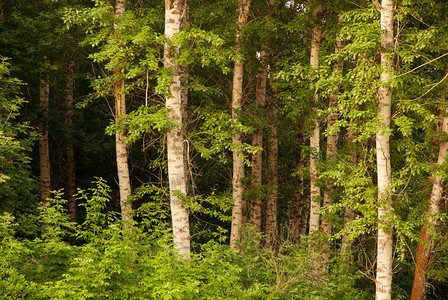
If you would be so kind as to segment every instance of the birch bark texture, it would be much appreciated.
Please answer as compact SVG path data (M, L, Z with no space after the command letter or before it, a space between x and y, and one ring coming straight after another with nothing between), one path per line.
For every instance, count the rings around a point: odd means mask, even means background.
M243 220L243 199L244 187L241 180L245 177L245 170L241 150L241 146L243 141L241 132L237 129L235 127L232 133L233 155L232 197L233 198L231 231L230 238L230 247L240 250L241 235L240 230ZM251 0L238 0L237 19L237 31L235 41L235 49L236 59L234 64L233 73L232 106L232 118L237 124L240 118L239 116L242 110L243 90L244 64L241 57L242 51L242 30L246 25L250 8Z
M318 161L320 153L320 147L319 143L320 139L320 126L317 117L314 117L310 135L310 147L311 151L310 158L310 199L311 197L310 211L309 232L310 234L319 230L320 211L321 192L320 187L316 185L318 170ZM320 45L322 38L322 19L323 9L321 4L319 4L312 13L313 23L311 42L310 64L312 68L319 68L319 57ZM313 93L312 97L315 104L319 102L319 97L317 93Z
M179 52L179 48L172 46L170 43L174 35L180 32L186 20L188 12L188 4L187 0L165 0L165 35L166 41L164 47L164 67L171 70L172 78L170 89L170 93L166 98L166 106L169 111L169 119L177 125L167 133L167 141L168 173L169 180L170 200L174 241L174 246L184 258L188 258L190 251L190 239L189 210L182 202L182 198L187 196L188 190L188 185L186 151L188 151L185 140L186 130L186 111L188 96L188 90L184 83L187 76L187 68L178 64L175 59Z
M392 271L393 259L393 229L391 225L390 216L392 212L391 182L390 137L391 108L392 100L392 91L390 87L390 82L393 72L394 34L393 36L394 24L394 0L382 0L381 5L381 68L380 81L381 85L378 91L378 110L377 114L379 121L379 128L376 134L376 147L378 190L378 224L376 286L376 300L391 300L392 281L393 269Z
M417 249L415 270L413 286L411 296L411 300L421 300L426 299L427 272L430 265L430 259L432 251L435 245L436 227L438 224L438 220L437 215L440 211L440 207L442 198L444 181L442 175L436 173L433 179L433 185L430 197L430 202L425 215L426 219L421 229L420 238ZM445 141L440 144L437 165L440 166L446 162L448 154L448 141ZM448 134L448 121L447 110L444 111L445 115L442 119L442 125L440 129L443 133Z
M117 171L120 195L120 202L122 221L125 223L124 228L128 228L127 223L133 220L132 213L132 204L129 200L131 193L131 187L128 160L127 146L125 141L126 133L122 131L117 131L115 136L116 140L116 151ZM115 80L114 86L115 108L115 118L117 122L126 115L125 81L123 78L122 70L117 68L114 72ZM125 12L126 0L117 0L115 3L115 19L120 18ZM115 31L117 28L117 24L115 21L114 25Z
M40 83L40 87L39 106L40 110L39 123L38 125L39 129L39 151L40 173L41 182L40 197L41 202L45 203L46 199L50 198L51 186L51 166L50 161L49 138L48 124L49 106L49 89L50 91L49 76L43 74ZM44 59L46 62L47 60L45 57Z

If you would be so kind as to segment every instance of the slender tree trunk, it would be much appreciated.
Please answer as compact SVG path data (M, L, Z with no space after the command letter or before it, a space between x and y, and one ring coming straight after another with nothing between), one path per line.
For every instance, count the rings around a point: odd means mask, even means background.
M352 147L351 152L350 163L355 166L358 162L358 156L355 146L354 148L356 134L353 129L349 129L348 134L348 145ZM351 251L351 242L349 239L349 233L345 231L342 238L341 249L341 253L343 257L348 259ZM346 206L344 213L344 227L346 230L350 223L350 222L354 220L355 214L351 208ZM353 120L350 120L350 123L353 124Z
M320 189L316 184L318 169L318 162L320 151L320 144L319 146L320 137L319 122L316 116L314 117L310 135L310 147L312 152L310 156L310 168L311 202L310 211L309 232L310 234L319 230L320 209L321 193ZM310 63L311 67L316 68L319 66L319 56L320 44L322 37L322 5L319 4L313 12L313 19L314 21L311 40L311 46ZM319 100L318 93L313 93L313 99L316 105Z
M120 203L122 219L124 222L128 222L132 220L132 204L128 199L131 195L131 188L128 161L127 146L125 141L126 133L119 130L116 134L116 152L118 176L120 195ZM124 90L125 87L124 80L121 80L115 84L115 118L118 120L126 115L126 108ZM115 74L118 77L122 75L121 71L116 71ZM128 228L126 224L124 228Z
M305 204L305 200L303 188L303 175L301 174L297 181L294 182L293 193L293 198L290 213L290 238L293 243L299 243L301 234L305 234L306 230L301 229L301 223L305 222L306 225L306 220L302 220L303 216L303 212L309 208ZM296 157L295 168L297 170L303 170L303 160L302 155L299 151ZM298 144L300 145L304 143L304 137L302 133L296 133L296 139ZM299 128L303 127L302 122L298 122Z
M300 240L300 234L299 230L301 213L302 205L302 200L303 198L301 189L297 187L293 187L293 195L292 202L289 214L289 238L291 242L297 244Z
M117 131L116 136L116 153L118 177L120 196L120 202L122 219L125 223L124 228L127 229L129 225L125 224L133 220L132 213L132 204L128 199L131 195L131 187L128 163L128 159L127 146L125 141L126 133L122 131ZM118 121L126 115L125 86L125 81L123 77L122 70L116 69L114 73L115 77L114 95L115 97L115 119ZM115 17L116 19L122 16L125 11L125 0L116 0L115 7Z
M164 66L172 71L172 80L170 90L170 95L166 97L166 106L169 110L169 118L179 125L168 132L167 137L168 172L170 192L170 199L174 240L174 246L185 258L189 257L190 249L190 238L189 215L188 208L182 202L182 197L187 196L188 191L188 187L186 152L188 150L185 143L186 127L186 111L188 96L188 90L183 81L185 81L187 76L187 68L178 64L175 59L179 53L179 49L171 46L170 41L175 34L180 32L187 16L188 4L186 0L165 0L165 36L167 39L164 49Z
M232 135L232 143L235 148L233 151L233 173L232 184L233 190L232 192L233 196L232 219L230 241L230 247L237 249L240 247L241 235L239 230L243 220L243 197L244 187L241 180L245 177L245 173L244 164L241 151L237 147L242 144L242 134L238 129L234 129ZM233 73L232 107L232 117L237 123L242 109L243 89L243 81L244 69L243 60L239 57L242 53L242 35L241 31L246 25L250 7L250 0L238 0L238 17L237 22L238 30L235 41L237 58L234 64Z
M378 117L380 121L380 127L376 135L376 149L377 165L378 187L378 199L379 203L378 212L378 219L377 263L376 286L376 300L386 300L391 299L392 282L393 246L393 230L391 225L390 216L392 212L391 181L390 141L390 137L387 132L390 127L391 115L392 91L389 85L390 78L392 77L393 67L394 35L393 37L394 22L394 0L383 0L381 4L381 63L382 71L380 77L382 85L378 91Z
M303 191L302 190L301 197L302 195L301 206L301 212L299 226L299 235L304 237L307 233L308 225L310 209L310 194L308 194ZM303 133L297 135L298 141L300 143L305 145L306 143L306 139ZM302 118L298 120L298 124L299 128L304 128L304 121L306 121ZM304 158L302 154L302 152L300 158L301 167L303 168L304 166ZM301 177L300 179L302 184L302 188L305 188L304 183L304 177L301 172Z
M66 65L66 85L64 91L66 102L67 109L66 112L66 122L68 129L67 135L68 137L68 143L66 147L66 160L67 182L68 211L71 222L76 222L76 207L77 209L76 200L76 178L74 158L73 139L73 102L74 80L73 78L75 70L75 61L71 57L71 55L67 55L69 61Z
M341 245L341 253L347 256L350 252L351 247L352 243L349 239L349 236L347 232L343 234ZM350 222L354 220L355 216L355 215L354 211L350 208L349 207L345 207L344 214L344 228L346 228Z
M255 191L255 195L252 200L253 202L250 211L250 223L254 225L256 231L261 233L262 213L262 199L260 195L260 187L262 183L262 157L263 151L261 150L252 155L252 163L251 178L252 176L251 188ZM263 45L260 52L261 65L258 69L256 92L256 99L255 103L257 109L263 109L265 105L266 99L267 64L266 63L268 52L267 47ZM254 134L252 142L252 146L263 147L263 132L262 128L257 128Z
M333 127L336 122L338 118L338 114L336 110L337 109L339 89L336 88L330 95L329 100L329 107L330 113L327 118L327 130L329 130ZM327 146L326 151L327 157L327 161L335 161L337 153L338 133L332 133L327 138ZM323 206L327 208L333 204L332 193L334 189L333 181L329 180L325 183L327 188L324 192ZM332 224L325 218L323 218L321 224L322 231L327 235L331 235L332 228ZM334 65L333 70L335 72L342 73L342 64L343 63L339 62ZM336 37L336 46L335 53L338 53L342 49L342 45L340 39Z
M48 74L41 79L40 92L40 105L39 128L39 146L40 168L41 185L40 194L40 198L42 202L45 202L47 198L50 198L51 187L50 166L49 139L48 125L49 103L49 79Z
M443 179L443 174L437 172L433 179L433 187L431 193L429 206L427 210L425 222L421 229L420 238L418 245L416 257L416 264L415 273L411 297L411 300L421 300L426 299L426 294L427 272L429 268L431 252L435 245L436 227L438 223L437 215L440 211L444 180ZM444 141L440 145L437 164L439 166L443 165L446 162L448 154L448 141ZM439 130L448 135L448 117L441 117L442 125L441 129Z
M299 229L299 235L301 236L305 236L307 232L307 228L309 227L309 222L308 224L310 209L309 210L310 203L310 199L308 195L302 194L303 197L302 202L301 214L300 218Z
M329 132L336 122L338 118L337 110L339 89L337 88L330 93L329 102L329 107L330 113L327 118L327 129ZM337 151L338 134L334 133L327 136L327 143L326 154L328 162L336 162ZM334 189L334 185L332 180L326 180L326 188L324 192L323 207L327 208L331 206L334 202L333 197ZM321 227L322 231L327 237L331 236L332 232L332 225L330 220L327 217L322 219L321 223ZM323 260L323 265L327 265L326 264L329 258L329 254L330 246L327 238L324 245ZM342 73L342 69L343 67L342 62L337 62L333 67L333 71L336 73ZM335 53L338 53L342 48L342 44L340 39L336 36L336 42Z
M268 119L271 124L271 128L268 139L268 183L269 189L267 195L266 223L265 230L265 245L269 248L273 249L277 236L277 217L278 195L278 139L277 116L277 110L278 104L277 91L273 88L271 83L271 90L268 106ZM275 80L271 78L271 82Z

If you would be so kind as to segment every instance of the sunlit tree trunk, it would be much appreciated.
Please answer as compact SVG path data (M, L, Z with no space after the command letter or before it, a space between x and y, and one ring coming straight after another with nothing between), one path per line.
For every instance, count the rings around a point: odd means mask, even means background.
M68 210L70 219L72 222L76 222L76 207L76 178L74 158L73 139L73 103L74 81L73 77L75 70L75 62L69 54L67 56L69 60L66 65L66 85L64 91L65 98L66 102L66 122L68 130L67 131L68 143L66 147L66 160L67 186Z
M189 210L182 202L182 197L187 196L188 190L186 151L188 151L185 141L186 129L186 112L188 96L188 90L184 82L187 76L187 68L178 64L175 59L179 53L179 49L170 45L170 41L176 33L179 33L185 23L188 12L188 4L186 0L165 0L165 36L167 40L164 47L164 66L172 71L172 79L170 90L170 95L166 97L166 106L169 110L169 119L178 125L170 130L167 135L168 176L169 178L170 198L172 221L174 240L174 246L184 258L189 257L190 249L190 239Z
M127 146L125 140L126 133L122 131L116 131L116 155L120 198L121 214L123 222L125 223L124 228L128 228L128 223L133 219L132 214L132 204L128 199L131 195L131 187L128 162ZM114 73L115 77L114 91L115 103L115 117L118 121L126 115L125 86L125 81L121 69L116 69ZM117 0L115 4L115 17L116 19L122 16L125 11L125 0Z
M45 202L47 198L50 198L51 186L51 178L50 174L51 168L50 164L49 141L48 123L49 107L49 91L50 87L48 75L43 75L40 84L40 99L39 134L39 146L40 168L41 185L40 194L40 198L42 202Z
M268 103L268 118L270 125L270 130L268 138L268 144L267 148L268 154L268 183L269 189L267 195L266 222L265 231L265 245L269 248L274 248L275 243L277 236L277 217L278 195L278 138L277 115L278 100L276 89L271 85L271 91ZM271 76L271 83L275 81Z
M239 249L239 245L241 238L240 229L243 219L243 197L244 187L241 180L245 177L244 163L242 157L242 153L238 148L242 143L242 134L238 129L234 129L232 135L232 142L234 147L233 154L233 162L232 193L233 197L232 218L230 241L230 245L232 248ZM242 53L242 35L241 31L246 25L250 7L250 0L238 0L238 17L237 22L238 30L236 34L235 45L237 58L234 63L233 74L232 105L232 117L237 123L239 120L239 115L242 109L243 89L243 81L244 69L243 60L239 57Z
M437 214L440 212L440 208L443 191L443 185L444 183L442 171L438 171L433 178L433 186L430 197L430 201L425 218L426 218L424 224L421 229L420 238L418 245L416 257L416 263L414 279L411 297L411 300L421 300L426 299L427 272L430 265L430 256L435 245L436 227L438 224ZM443 165L446 162L448 154L448 141L444 141L440 145L437 164L439 166ZM442 117L442 125L440 129L443 133L448 134L448 116Z
M390 127L391 115L392 93L389 82L392 76L393 68L394 37L393 33L394 25L394 0L383 0L381 4L381 66L382 68L380 78L382 84L378 91L378 115L380 126L376 135L376 151L377 165L378 187L378 224L377 257L376 294L376 300L386 300L391 299L392 281L393 249L393 229L391 225L390 216L392 212L391 181L392 181L391 172L390 149L390 137L388 131Z
M261 150L252 155L252 162L251 179L252 177L251 188L255 191L255 195L252 200L252 205L250 211L250 223L253 224L256 231L261 233L262 213L262 200L260 196L260 187L262 183L262 157L263 151ZM266 62L268 54L267 46L262 46L260 53L261 65L258 69L257 77L256 96L256 100L255 102L257 110L264 108L266 100L267 63ZM252 146L263 147L263 132L262 128L257 128L253 136Z
M330 113L327 118L327 129L329 132L336 122L338 118L337 110L339 89L337 88L330 93L329 102L329 109ZM336 160L337 153L338 133L332 133L327 136L326 158L328 162L335 162ZM323 207L327 208L333 204L334 200L333 201L334 186L332 180L326 180L326 189L324 190ZM331 221L327 218L322 218L321 225L322 232L328 237L332 235L332 226ZM327 239L324 245L323 264L325 265L329 258L329 253L330 247ZM333 67L333 73L341 73L343 67L342 62L337 62ZM336 36L336 42L335 53L338 53L342 48L342 44L340 38Z
M314 116L313 122L310 135L310 146L311 150L310 161L310 176L311 194L310 192L311 200L310 211L309 232L310 234L319 230L320 208L321 194L320 187L318 187L316 183L318 171L318 162L320 151L320 144L319 146L320 137L319 122L316 116ZM313 12L313 20L314 22L312 32L310 62L311 67L316 68L319 66L319 56L320 44L322 37L322 5L319 4ZM317 105L319 98L317 93L313 93L313 102Z

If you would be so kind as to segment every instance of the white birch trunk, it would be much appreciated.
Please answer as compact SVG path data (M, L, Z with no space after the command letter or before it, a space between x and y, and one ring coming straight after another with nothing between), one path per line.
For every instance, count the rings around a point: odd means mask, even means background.
M310 194L311 200L310 211L309 232L310 234L319 230L320 209L321 193L320 188L316 184L318 169L318 162L320 151L320 132L319 128L320 126L317 117L314 117L310 135L310 146L311 150L310 159L310 188L311 192ZM322 5L319 4L313 12L313 21L314 21L311 40L311 45L310 64L312 68L317 68L319 65L319 58L320 44L322 37ZM318 93L313 93L313 102L317 105L319 98Z
M174 246L184 258L188 258L190 251L190 239L189 210L182 202L182 197L186 197L188 192L187 183L187 168L186 153L187 149L185 141L186 129L186 111L188 96L188 91L183 82L186 78L187 74L186 68L177 64L175 58L180 49L169 46L170 40L175 34L180 32L187 15L187 0L165 0L165 36L167 40L164 49L164 66L172 71L172 81L170 89L170 95L166 97L166 106L169 110L169 119L177 124L167 135L168 176L169 180L171 213L174 239Z
M128 163L128 159L127 146L125 140L126 133L119 130L116 134L116 151L117 169L119 185L121 214L123 222L127 223L132 220L132 204L128 199L131 195L131 187ZM118 120L126 115L126 108L124 90L124 80L121 80L115 84L115 118ZM122 72L116 72L115 75L120 76ZM124 228L128 228L128 225L124 224Z
M380 77L382 86L378 89L378 117L380 121L380 127L376 135L376 149L377 165L378 187L378 199L379 203L378 212L378 219L377 262L376 287L376 300L387 300L391 299L392 282L393 248L393 230L390 224L390 215L392 211L391 182L392 181L391 174L390 147L389 143L390 137L387 131L390 129L391 115L392 92L389 86L389 82L392 76L393 67L394 25L394 0L383 0L381 4L381 63L382 71Z
M117 172L119 185L120 197L121 214L124 225L124 229L128 229L128 223L133 220L132 213L132 204L128 199L131 195L131 187L128 163L128 159L127 146L125 140L126 133L118 130L115 137L116 139L116 150ZM117 69L113 72L116 77L116 81L114 85L115 109L115 119L119 120L126 115L125 82L122 78L122 70ZM121 17L125 11L125 0L116 0L115 7L115 18ZM114 25L116 29L116 23Z
M232 142L235 148L233 151L233 164L232 193L233 197L232 218L230 241L230 248L239 249L241 240L240 227L243 221L243 197L244 187L241 181L245 176L244 163L241 156L242 155L241 151L237 149L238 146L242 144L242 134L235 128L232 134ZM233 75L232 106L232 117L237 123L239 120L239 115L242 109L243 88L244 65L241 58L237 58L234 64ZM235 41L236 49L236 55L240 56L242 52L241 49L241 31L244 27L246 25L250 7L250 0L238 0L238 17L237 22L238 30Z

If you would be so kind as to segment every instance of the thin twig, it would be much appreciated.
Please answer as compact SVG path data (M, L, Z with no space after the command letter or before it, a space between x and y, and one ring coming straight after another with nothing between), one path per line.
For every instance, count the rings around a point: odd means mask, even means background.
M394 79L408 74L422 67L435 61L448 55L448 53L446 53L442 55L427 62L411 70L399 75L392 77L392 79Z
M414 99L406 100L403 101L414 101L420 99L426 95L440 84L448 77L448 72L440 81L435 84L428 90L420 96Z

